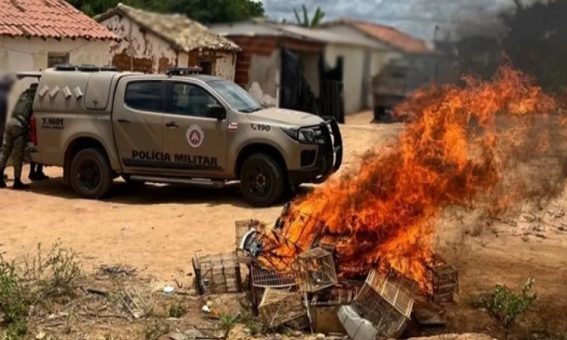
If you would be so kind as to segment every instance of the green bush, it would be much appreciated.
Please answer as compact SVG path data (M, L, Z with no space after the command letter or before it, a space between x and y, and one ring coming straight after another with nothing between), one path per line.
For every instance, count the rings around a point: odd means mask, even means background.
M186 314L187 310L186 309L182 304L180 300L177 300L168 306L168 316L174 318L179 318Z
M16 267L13 262L7 262L0 253L0 326L6 327L6 338L11 339L17 339L24 335L27 331L27 326L26 319L29 312L29 301L26 295L26 291L16 271Z
M37 248L37 253L32 256L26 256L24 260L23 277L30 286L31 290L37 300L41 300L49 298L68 297L73 297L75 293L75 289L79 286L79 282L83 276L80 263L77 258L77 254L72 250L63 248L58 244L53 245L47 254L44 255L40 243Z
M488 297L486 303L486 309L491 316L501 324L505 332L505 338L508 338L512 328L519 319L532 305L537 299L536 294L532 292L534 280L530 278L517 292L511 290L502 285L497 285L492 293Z

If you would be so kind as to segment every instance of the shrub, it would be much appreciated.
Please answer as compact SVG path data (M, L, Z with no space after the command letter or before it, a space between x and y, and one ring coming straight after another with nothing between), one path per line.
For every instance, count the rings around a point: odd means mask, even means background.
M16 274L16 268L13 262L7 262L0 252L0 325L6 326L6 337L9 339L17 339L24 335L27 331L27 325L26 320L29 310L29 301L26 295L26 291L22 284L20 277Z
M187 311L186 308L182 305L180 300L177 300L168 306L168 316L174 318L179 318L186 314Z
M219 318L220 320L222 329L224 330L226 335L230 332L235 325L239 322L240 317L239 315L221 314Z
M53 245L49 252L44 256L42 251L41 244L38 244L37 253L32 256L26 256L24 259L24 270L23 277L30 286L37 300L42 300L48 298L56 298L66 296L73 297L81 279L83 275L80 264L77 258L77 254L72 250L66 249L57 244Z
M536 294L532 292L534 280L530 278L517 292L511 290L502 285L497 285L492 293L488 297L486 303L487 310L490 315L501 324L505 332L505 338L508 338L512 328L519 319L532 305L537 299Z

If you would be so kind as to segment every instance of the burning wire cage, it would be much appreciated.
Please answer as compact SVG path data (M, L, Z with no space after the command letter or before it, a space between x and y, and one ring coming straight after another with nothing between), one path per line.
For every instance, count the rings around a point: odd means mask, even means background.
M432 292L431 299L435 302L450 302L454 300L454 294L458 292L458 273L455 267L447 263L443 258L438 255L435 255L427 267L427 276L432 285Z
M315 248L299 255L294 265L294 270L296 271L299 284L304 292L313 293L336 285L338 281L336 271L333 255L329 252L321 248Z
M283 325L286 323L305 318L306 315L306 311L303 304L301 292L291 292L287 290L282 290L271 288L267 288L264 293L259 308L259 313L262 319L269 328L275 328Z
M199 256L195 256L192 261L195 274L195 283L197 292L201 295L206 294L216 294L232 292L241 292L243 288L240 265L235 252L215 255Z
M387 337L396 337L401 335L411 315L412 310L417 287L416 283L393 272L386 274L373 270L369 274L364 284L352 305L354 310L363 318L371 322L377 330L380 335Z

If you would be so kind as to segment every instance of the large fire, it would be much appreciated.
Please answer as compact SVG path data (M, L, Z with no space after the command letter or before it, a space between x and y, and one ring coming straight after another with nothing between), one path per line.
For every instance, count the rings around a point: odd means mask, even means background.
M511 173L536 159L547 159L554 156L552 143L562 144L566 138L550 132L561 123L556 101L519 72L505 65L491 81L482 81L469 77L464 79L465 86L433 87L419 91L397 110L415 114L415 119L407 125L397 144L385 149L372 151L363 157L359 167L333 178L306 196L295 201L283 218L283 228L266 239L263 259L281 270L290 264L297 255L313 246L314 242L330 245L335 248L340 275L345 276L365 275L371 268L393 269L418 282L423 289L430 289L426 274L426 266L434 255L432 238L440 212L449 206L476 207L483 202L495 215L509 204L533 195L535 190L546 190L550 188L533 188L534 177L521 174L522 182Z

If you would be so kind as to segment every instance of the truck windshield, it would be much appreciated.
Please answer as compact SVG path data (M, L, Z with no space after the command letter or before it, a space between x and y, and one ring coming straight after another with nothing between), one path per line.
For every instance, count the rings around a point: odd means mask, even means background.
M211 87L217 91L231 106L233 108L240 112L249 113L259 111L263 107L242 88L236 84L230 81L224 80L216 80L208 83Z

